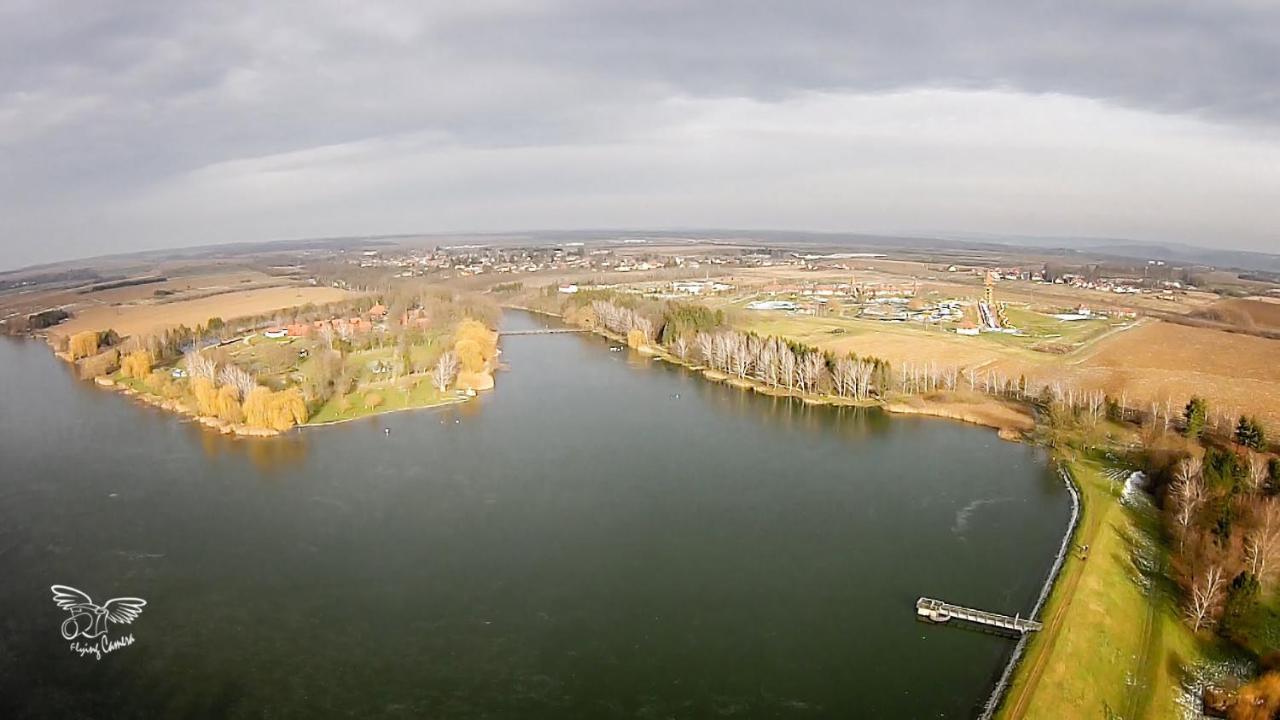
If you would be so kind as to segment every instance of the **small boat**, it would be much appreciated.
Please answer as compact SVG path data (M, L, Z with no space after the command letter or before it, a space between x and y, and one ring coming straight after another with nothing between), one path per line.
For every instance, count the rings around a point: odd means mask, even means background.
M612 346L609 348L610 352L620 352L623 348L619 346Z

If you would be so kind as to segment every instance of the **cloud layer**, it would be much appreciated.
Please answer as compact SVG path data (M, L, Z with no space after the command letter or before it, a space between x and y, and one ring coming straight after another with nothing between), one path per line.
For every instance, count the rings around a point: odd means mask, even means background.
M11 1L0 7L0 233L11 265L120 249L349 233L622 226L690 226L917 231L939 230L1124 236L1276 250L1280 187L1280 95L1273 77L1280 46L1280 9L1262 2L1113 3L815 3L560 2L498 1L435 4L77 3Z

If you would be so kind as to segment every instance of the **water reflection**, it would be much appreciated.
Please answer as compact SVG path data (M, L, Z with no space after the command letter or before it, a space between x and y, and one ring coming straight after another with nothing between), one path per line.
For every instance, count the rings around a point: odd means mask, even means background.
M309 442L306 431L294 431L280 436L268 438L236 438L195 423L186 423L190 432L198 435L198 442L207 459L212 460L223 458L243 458L248 460L256 470L269 477L279 477L304 465L307 457Z

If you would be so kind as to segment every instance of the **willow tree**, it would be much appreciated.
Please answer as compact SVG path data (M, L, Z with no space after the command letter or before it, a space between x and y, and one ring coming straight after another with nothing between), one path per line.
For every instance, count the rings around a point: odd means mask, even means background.
M202 377L191 380L191 389L195 399L198 414L203 416L216 417L218 413L217 391L212 380Z
M98 333L94 331L84 331L72 335L69 341L68 350L70 356L72 360L76 360L97 354L99 345L98 340Z
M260 386L250 392L243 405L245 421L250 426L281 431L287 430L297 424L305 423L308 417L306 405L299 390L295 387L276 392Z
M136 350L125 357L121 363L121 373L126 377L141 380L145 379L151 372L153 361L151 353L146 350Z
M469 372L481 372L486 368L496 354L497 346L497 335L480 322L470 318L466 318L459 322L455 330L455 351L463 368Z
M239 398L239 394L236 387L225 385L218 390L216 397L216 414L219 419L228 423L239 423L244 421L244 415Z

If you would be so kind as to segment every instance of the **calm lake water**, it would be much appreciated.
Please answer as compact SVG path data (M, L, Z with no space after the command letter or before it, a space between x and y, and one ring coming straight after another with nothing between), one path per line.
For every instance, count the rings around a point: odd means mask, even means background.
M40 342L0 341L0 717L354 717L437 718L969 717L986 696L1013 643L1006 638L917 622L913 600L923 594L1009 613L1030 609L1069 516L1068 493L1034 448L1000 441L992 431L944 421L886 416L878 411L818 408L717 385L585 335L505 337L497 390L466 406L398 414L261 441L233 441L79 381ZM109 626L112 638L131 633L136 643L96 659L73 654L59 627L70 616L51 602L52 584L73 585L99 602L117 596L141 596L148 604L134 624ZM507 327L539 326L541 319L509 312Z

